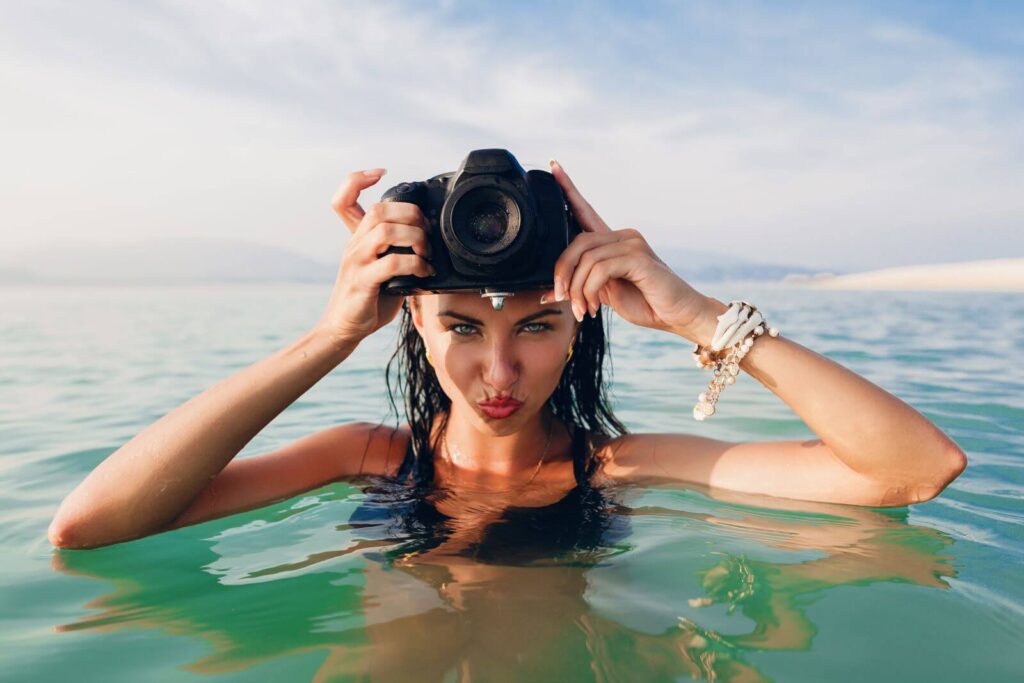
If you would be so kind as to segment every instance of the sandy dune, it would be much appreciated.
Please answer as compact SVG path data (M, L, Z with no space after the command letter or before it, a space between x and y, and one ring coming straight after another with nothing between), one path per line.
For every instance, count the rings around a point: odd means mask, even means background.
M1008 258L945 264L911 266L891 268L839 276L823 275L808 278L796 276L787 277L785 282L816 288L842 289L929 290L969 290L1014 291L1024 292L1024 258Z

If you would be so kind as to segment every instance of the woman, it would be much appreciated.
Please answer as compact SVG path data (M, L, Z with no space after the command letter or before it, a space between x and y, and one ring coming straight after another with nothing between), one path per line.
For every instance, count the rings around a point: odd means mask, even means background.
M380 202L364 213L358 202L360 192L381 180L383 168L350 174L333 205L353 234L345 250L334 289L320 321L295 343L217 384L149 426L99 465L63 502L48 532L55 546L81 548L110 544L258 507L350 475L412 476L419 482L487 500L484 517L508 507L544 506L556 502L583 480L619 481L661 477L735 491L822 502L874 506L906 505L933 498L967 466L963 452L933 424L902 401L845 368L785 338L761 335L742 361L742 368L784 400L820 438L814 440L733 443L685 434L628 434L609 411L590 409L583 421L570 403L549 401L580 352L598 383L604 340L597 335L601 304L627 320L710 347L726 304L697 292L662 263L635 229L611 230L578 191L560 164L550 166L584 231L565 250L554 267L555 288L539 299L520 292L498 312L476 294L438 294L407 298L413 348L421 348L444 395L408 396L411 425L391 430L359 422L328 428L267 455L231 460L271 420L353 352L361 340L394 319L404 298L380 296L379 285L395 275L431 273L425 218L414 204ZM392 245L412 247L414 253L377 256Z

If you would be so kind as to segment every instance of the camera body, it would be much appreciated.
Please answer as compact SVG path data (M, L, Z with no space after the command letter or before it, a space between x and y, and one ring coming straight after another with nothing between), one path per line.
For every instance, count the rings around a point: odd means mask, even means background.
M410 202L419 206L429 225L427 232L436 275L427 277L401 276L389 279L381 287L383 293L404 295L426 292L478 291L482 294L552 287L554 262L580 229L567 204L563 192L551 172L536 170L525 171L509 151L502 149L481 149L470 152L456 171L439 174L425 181L405 182L388 189L380 201ZM413 253L410 247L391 246L385 253Z

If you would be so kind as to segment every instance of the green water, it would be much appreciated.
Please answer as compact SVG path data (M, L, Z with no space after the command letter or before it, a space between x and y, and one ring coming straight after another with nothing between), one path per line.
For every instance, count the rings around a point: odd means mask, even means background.
M786 335L858 372L913 405L952 436L969 455L969 469L937 499L909 508L878 509L820 505L712 492L682 485L610 489L606 538L585 553L555 553L526 562L381 562L382 556L409 540L381 525L348 522L355 509L373 497L367 482L336 482L262 509L123 544L87 551L53 550L44 534L58 503L93 467L146 425L218 380L289 343L316 319L329 292L321 287L269 286L170 288L0 288L0 544L0 680L434 680L1007 681L1024 679L1024 526L1024 296L995 294L809 292L774 286L733 283L698 287L723 300L741 296L758 304ZM689 412L707 377L692 364L685 341L612 320L613 395L616 412L633 431L677 431L735 440L806 438L812 434L783 403L749 376L729 387L713 420L696 424ZM384 420L387 410L381 369L395 341L392 327L374 336L252 441L239 457L265 452L329 425L355 420Z

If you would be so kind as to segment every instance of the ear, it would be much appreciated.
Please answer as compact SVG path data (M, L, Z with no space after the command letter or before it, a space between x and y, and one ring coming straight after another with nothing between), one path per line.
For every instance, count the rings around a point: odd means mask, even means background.
M423 313L421 301L417 295L411 295L406 297L406 301L409 308L414 326L422 337L423 331Z

